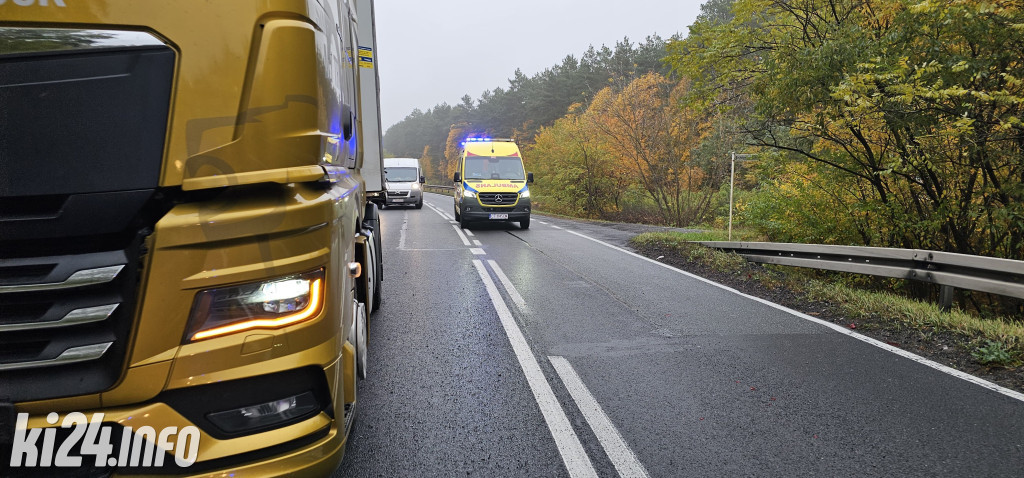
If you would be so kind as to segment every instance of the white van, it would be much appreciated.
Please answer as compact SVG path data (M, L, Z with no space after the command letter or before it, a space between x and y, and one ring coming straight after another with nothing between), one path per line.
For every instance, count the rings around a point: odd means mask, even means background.
M422 184L426 182L417 158L383 158L386 195L385 206L402 205L414 205L417 209L422 208L423 202Z

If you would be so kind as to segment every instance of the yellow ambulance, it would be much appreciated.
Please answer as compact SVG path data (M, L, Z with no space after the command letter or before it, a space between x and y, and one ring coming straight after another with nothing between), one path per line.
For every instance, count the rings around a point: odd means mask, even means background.
M518 222L522 229L528 229L530 224L531 205L528 184L533 182L533 174L525 172L520 150L511 139L467 138L462 144L462 151L454 177L455 186L454 213L461 227L466 228L470 222Z

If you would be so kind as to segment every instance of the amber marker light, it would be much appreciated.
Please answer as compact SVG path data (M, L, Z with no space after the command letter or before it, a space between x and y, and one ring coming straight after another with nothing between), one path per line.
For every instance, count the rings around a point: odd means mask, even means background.
M306 274L284 277L261 282L201 291L197 296L192 310L186 342L203 340L254 329L277 329L305 321L317 316L322 309L324 293L323 289L324 273L322 269Z

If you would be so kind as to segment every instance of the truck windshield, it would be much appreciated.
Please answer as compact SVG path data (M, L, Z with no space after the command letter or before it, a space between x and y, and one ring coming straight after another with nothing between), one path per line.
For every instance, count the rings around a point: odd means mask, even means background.
M390 167L388 168L384 168L385 179L389 182L413 182L418 181L417 172L417 168L411 167Z
M523 165L520 157L513 156L503 157L467 157L465 161L465 172L464 177L467 179L489 179L522 180L525 178Z

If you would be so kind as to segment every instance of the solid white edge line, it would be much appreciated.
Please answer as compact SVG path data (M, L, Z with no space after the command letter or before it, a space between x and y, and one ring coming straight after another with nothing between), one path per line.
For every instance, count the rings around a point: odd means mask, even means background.
M556 229L561 229L565 230L561 227L556 225L552 225L550 226Z
M459 227L455 225L452 225L452 226L465 246L469 246L471 245L468 239Z
M524 374L570 476L575 477L598 477L596 472L565 412L555 396L524 336L514 320L511 312L503 300L496 286L480 260L473 260L474 265L484 284L486 290L505 331L514 353Z
M542 221L538 220L537 222L544 225L546 225L549 223Z
M464 231L465 233L468 237L472 237L476 235L471 231L467 229L467 230Z
M593 431L620 476L626 478L648 478L649 474L587 387L570 363L562 356L548 356L549 360Z
M520 310L524 312L528 312L528 308L524 299L497 263L493 260L487 260L488 263L495 274L506 290L513 301Z
M844 327L803 313L761 298L746 294L735 289L663 263L654 260L619 247L574 231L567 232L641 259L658 265L733 293L764 304L806 320L822 325L840 333L906 358L939 371L961 379L1016 400L1024 402L1024 394L1004 387L959 370L947 366L877 340L854 332Z

